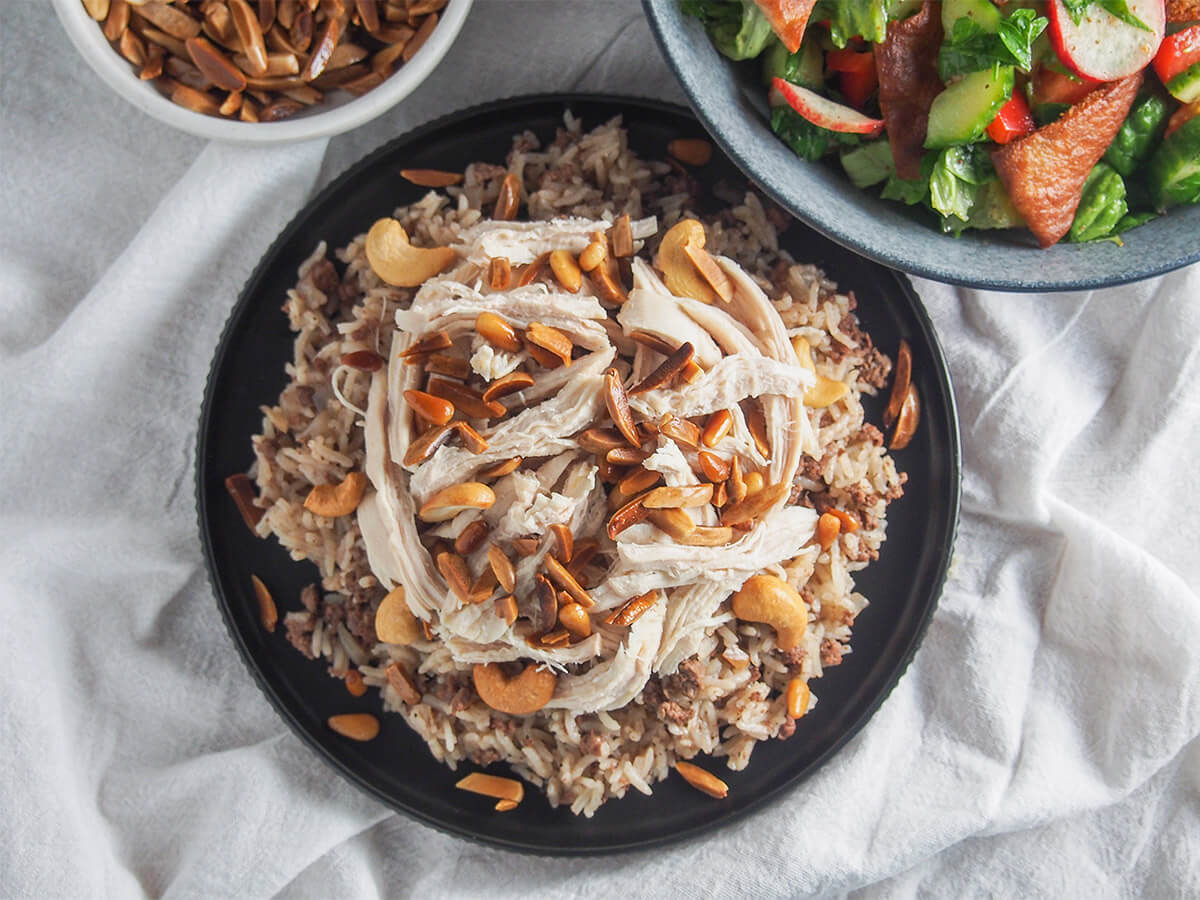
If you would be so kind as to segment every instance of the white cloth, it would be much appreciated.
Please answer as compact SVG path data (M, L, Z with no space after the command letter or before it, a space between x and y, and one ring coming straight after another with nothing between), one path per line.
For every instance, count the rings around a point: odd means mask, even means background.
M0 209L0 427L5 439L0 471L0 726L3 896L703 896L861 895L866 896L1181 896L1200 888L1200 624L1196 446L1200 443L1200 267L1129 287L1087 294L1004 296L918 283L948 352L960 407L966 469L961 534L943 601L908 674L862 733L800 789L740 824L683 846L611 859L556 860L521 857L452 839L394 814L340 780L288 730L253 685L225 631L203 572L193 501L194 436L204 380L218 334L241 285L272 238L313 191L365 151L437 113L507 93L574 89L679 95L634 1L580 5L479 0L453 53L410 101L372 125L332 142L263 150L203 145L140 116L95 81L40 0L5 0L0 31Z

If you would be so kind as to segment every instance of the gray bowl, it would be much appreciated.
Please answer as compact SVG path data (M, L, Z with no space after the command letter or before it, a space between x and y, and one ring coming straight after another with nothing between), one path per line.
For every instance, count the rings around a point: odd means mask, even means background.
M1121 284L1158 275L1200 260L1200 204L1175 210L1124 235L1123 249L1109 242L1079 245L1062 243L1040 251L1031 235L1022 231L971 231L958 239L939 233L934 222L919 211L854 188L835 165L809 163L796 157L770 130L765 88L760 81L757 61L732 63L716 51L698 20L682 15L678 0L642 0L655 38L704 126L739 168L781 206L831 239L881 263L942 282L1013 291L1079 290Z

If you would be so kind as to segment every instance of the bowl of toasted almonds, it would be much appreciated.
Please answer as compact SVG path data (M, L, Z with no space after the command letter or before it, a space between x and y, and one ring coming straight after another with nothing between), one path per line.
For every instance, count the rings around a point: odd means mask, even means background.
M467 16L473 0L53 0L56 12L77 50L106 84L145 113L175 128L207 139L259 144L291 142L343 133L381 115L413 91L445 55Z

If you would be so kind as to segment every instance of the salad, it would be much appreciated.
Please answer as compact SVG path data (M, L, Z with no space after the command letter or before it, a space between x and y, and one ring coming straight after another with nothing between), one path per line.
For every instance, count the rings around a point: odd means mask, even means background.
M1179 205L1200 203L1200 0L756 0L681 0L682 11L700 18L719 52L734 60L758 60L769 95L772 129L798 156L811 161L835 157L855 187L879 191L883 198L929 209L944 232L959 235L963 230L1028 227L1043 248L1059 242L1120 241L1120 234Z

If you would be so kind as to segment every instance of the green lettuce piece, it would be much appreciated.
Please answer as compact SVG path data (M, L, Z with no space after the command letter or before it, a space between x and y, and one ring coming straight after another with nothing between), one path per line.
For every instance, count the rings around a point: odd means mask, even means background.
M1169 109L1166 100L1156 94L1145 94L1137 99L1104 156L1104 160L1123 176L1131 176L1160 142L1169 117Z
M1027 72L1033 67L1033 44L1047 26L1047 20L1030 9L1018 9L1001 21L997 34L989 33L973 20L966 17L959 18L940 50L938 60L939 75L945 83L957 76L988 69L997 64L1016 67Z
M856 36L873 43L881 43L885 40L889 15L889 0L819 0L810 17L809 22L830 21L830 38L836 47L844 48L852 37Z
M894 174L894 161L888 140L884 138L843 152L840 158L841 164L854 186L861 189L884 181Z
M787 106L778 106L771 111L771 129L799 156L809 161L815 161L820 159L837 146L857 146L861 141L857 135L832 131L815 125Z
M997 179L989 158L980 145L963 145L946 148L938 155L929 178L930 206L943 216L943 229L958 234L970 224L972 211L985 192L985 187Z
M694 16L700 19L718 51L732 60L742 60L757 57L767 46L774 36L769 23L752 0L681 0L681 9L685 14Z
M1084 182L1081 199L1068 235L1068 240L1074 242L1087 242L1106 238L1112 235L1115 228L1128 211L1125 185L1121 176L1114 168L1103 162L1099 162L1093 168Z

